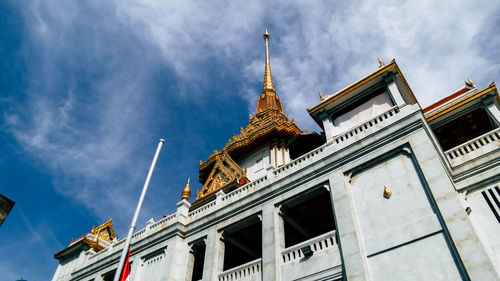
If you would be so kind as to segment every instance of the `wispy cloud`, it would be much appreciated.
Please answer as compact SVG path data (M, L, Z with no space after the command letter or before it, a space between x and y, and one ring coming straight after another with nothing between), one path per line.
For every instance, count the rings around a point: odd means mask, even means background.
M27 28L25 36L25 56L30 66L30 82L26 99L4 114L5 124L27 152L52 174L57 191L77 200L104 220L109 216L129 220L120 215L136 203L134 187L141 185L151 155L139 152L144 148L143 140L155 138L160 118L172 120L174 106L187 99L192 103L204 103L214 88L218 89L216 98L226 100L235 96L247 102L249 114L253 114L263 78L264 45L261 37L264 27L269 27L271 34L271 62L274 79L289 116L294 117L300 125L309 130L317 129L304 109L319 102L316 92L333 93L377 69L377 56L386 61L396 58L421 104L427 105L461 86L463 80L470 77L482 87L500 76L499 56L491 56L498 46L481 43L500 40L497 32L499 4L492 1L475 2L403 1L396 5L391 2L354 1L349 3L297 1L258 2L238 1L213 1L132 1L94 1L80 2L34 1L22 7ZM238 92L218 91L230 82ZM194 132L186 145L197 139L202 142L202 135ZM145 212L149 215L159 213L150 207ZM162 204L157 198L155 206Z

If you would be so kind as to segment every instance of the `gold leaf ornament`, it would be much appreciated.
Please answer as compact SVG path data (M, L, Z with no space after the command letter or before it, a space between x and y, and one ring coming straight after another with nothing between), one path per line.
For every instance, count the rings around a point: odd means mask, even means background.
M392 190L390 189L386 186L384 186L384 189L383 196L388 199L392 196Z

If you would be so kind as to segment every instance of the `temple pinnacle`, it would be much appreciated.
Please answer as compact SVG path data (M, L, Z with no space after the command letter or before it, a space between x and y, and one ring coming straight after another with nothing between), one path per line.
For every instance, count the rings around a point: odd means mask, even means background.
M190 179L189 177L186 185L182 191L181 194L181 199L184 200L188 201L191 195L190 184Z
M266 44L266 58L265 75L264 80L263 91L270 90L275 91L272 79L271 69L270 67L269 52L268 41L270 37L267 28L266 28L263 36L265 40Z
M264 82L262 92L257 102L256 117L260 116L266 112L270 110L274 110L284 114L284 111L279 98L277 97L272 78L271 70L270 66L269 49L269 44L268 44L270 36L268 31L266 27L263 37L265 41L266 45L266 62L265 69Z

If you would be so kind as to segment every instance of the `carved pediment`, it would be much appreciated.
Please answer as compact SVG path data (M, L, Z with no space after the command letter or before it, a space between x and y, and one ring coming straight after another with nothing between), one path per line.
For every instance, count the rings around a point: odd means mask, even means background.
M241 168L225 151L221 151L223 152L218 152L215 156L215 163L201 190L202 191L197 192L197 200L198 200L216 192L233 183L237 183L239 184L248 182L248 179L246 177L246 171Z
M109 243L109 242L115 238L115 236L114 229L112 224L112 220L110 218L110 220L96 228L94 226L91 232L91 233L95 235L97 241L97 238L101 239Z

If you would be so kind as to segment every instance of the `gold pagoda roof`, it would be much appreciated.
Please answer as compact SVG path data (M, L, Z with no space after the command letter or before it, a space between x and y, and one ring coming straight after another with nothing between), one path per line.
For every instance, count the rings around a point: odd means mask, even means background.
M269 59L269 34L266 28L264 35L266 46L266 61L263 88L260 96L257 101L255 116L250 116L249 124L245 128L241 128L240 133L234 135L226 144L221 151L214 151L204 163L200 161L199 172L199 181L204 185L201 191L197 193L197 197L192 207L198 206L210 196L212 197L219 190L226 190L229 188L236 188L249 182L245 170L238 166L236 161L242 159L256 148L277 139L284 139L289 140L302 132L296 124L286 116L281 101L278 96L274 87ZM214 181L218 182L214 186Z
M110 242L115 238L115 234L112 222L112 218L103 224L97 227L93 226L91 231L79 238L75 240L71 240L67 248L66 248L53 256L58 259L64 256L85 245L88 245L89 248L96 252L97 252L108 247Z

